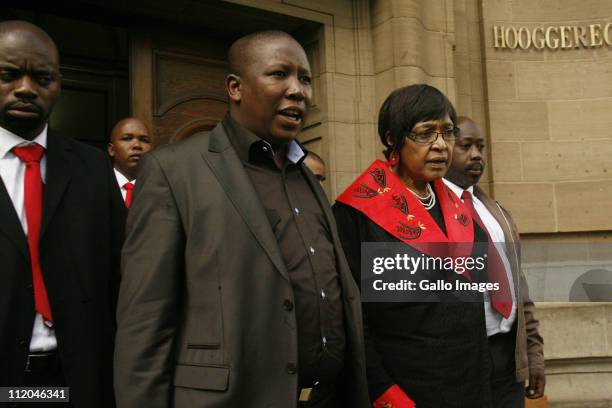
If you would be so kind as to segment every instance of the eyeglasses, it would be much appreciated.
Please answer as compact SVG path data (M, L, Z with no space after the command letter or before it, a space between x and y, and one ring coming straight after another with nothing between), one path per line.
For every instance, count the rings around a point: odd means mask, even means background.
M413 132L409 133L406 137L411 138L416 144L430 145L434 143L437 139L440 134L444 140L448 142L454 142L459 135L460 129L457 127L452 127L454 128L447 129L441 132L430 130L425 131L421 132Z

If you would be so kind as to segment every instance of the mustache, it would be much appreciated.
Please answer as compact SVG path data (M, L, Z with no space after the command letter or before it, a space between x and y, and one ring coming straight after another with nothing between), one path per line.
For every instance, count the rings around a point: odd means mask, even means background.
M21 110L25 110L34 112L38 113L42 113L42 108L36 103L32 101L24 100L17 100L15 101L10 103L6 105L5 110L16 109Z
M468 164L465 168L466 171L473 170L478 170L483 171L484 169L484 165L483 163L475 162L477 163L472 163Z

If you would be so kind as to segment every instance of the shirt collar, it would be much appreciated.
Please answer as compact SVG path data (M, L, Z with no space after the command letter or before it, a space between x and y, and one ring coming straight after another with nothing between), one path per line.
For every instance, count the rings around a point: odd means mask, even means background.
M125 184L125 183L130 182L133 184L135 184L136 180L137 179L135 179L131 181L124 175L118 170L115 168L113 168L118 184L122 189Z
M461 198L464 191L468 191L473 197L473 190L474 190L473 186L468 187L470 188L465 189L448 180L445 178L443 178L444 183L460 198Z
M242 162L249 163L253 153L256 150L268 153L270 158L273 158L273 150L271 144L265 140L259 137L238 123L227 113L222 122L231 143L238 154ZM286 154L286 158L295 165L305 158L306 154L299 142L293 139L288 144Z
M289 144L286 156L288 160L295 164L299 163L301 161L306 157L306 153L299 142L293 139Z
M3 159L6 155L9 152L15 147L21 145L27 145L35 143L41 146L46 149L47 147L47 139L48 125L45 126L41 133L35 138L31 141L25 139L2 127L0 127L0 159Z

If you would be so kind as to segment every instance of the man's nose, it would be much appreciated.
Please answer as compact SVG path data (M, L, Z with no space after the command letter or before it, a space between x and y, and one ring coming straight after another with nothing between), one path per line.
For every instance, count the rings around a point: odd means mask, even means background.
M132 145L132 149L141 150L143 149L141 141L137 139L135 139Z
M17 97L24 98L30 98L28 99L36 98L38 94L36 85L34 81L27 75L23 75L17 82L14 92Z
M483 160L483 156L482 152L477 146L473 145L470 150L470 160L473 161L481 161Z
M288 86L286 94L289 98L297 100L301 100L305 99L306 95L305 85L296 77L292 76L288 78Z

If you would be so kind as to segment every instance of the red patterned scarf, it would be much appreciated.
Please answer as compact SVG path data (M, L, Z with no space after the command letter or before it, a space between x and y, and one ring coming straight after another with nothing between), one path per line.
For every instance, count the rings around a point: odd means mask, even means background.
M472 218L461 200L439 179L433 181L433 187L442 211L447 233L445 234L419 200L407 190L403 183L390 169L388 163L377 160L365 171L336 199L358 210L397 239L430 256L442 256L467 257L471 255L474 233ZM452 243L460 243L460 245L448 245Z

